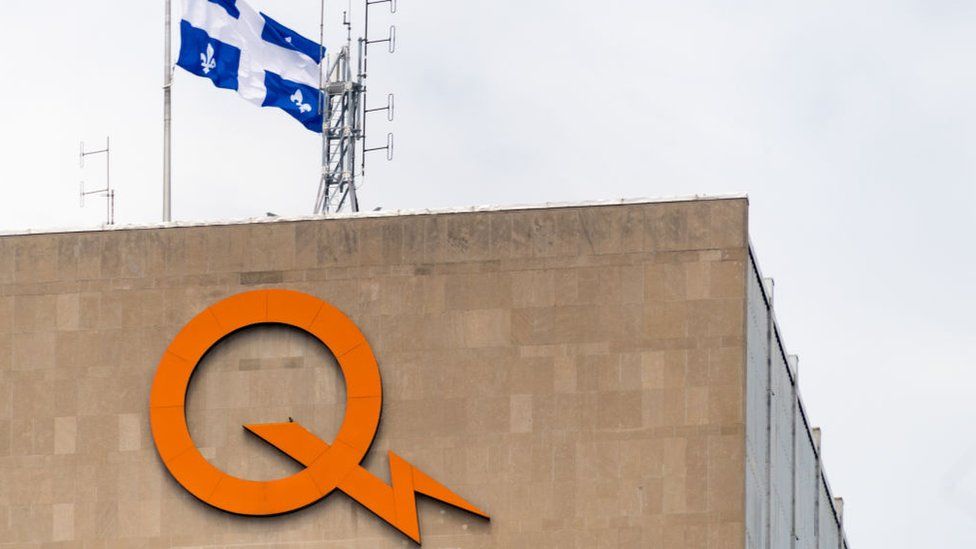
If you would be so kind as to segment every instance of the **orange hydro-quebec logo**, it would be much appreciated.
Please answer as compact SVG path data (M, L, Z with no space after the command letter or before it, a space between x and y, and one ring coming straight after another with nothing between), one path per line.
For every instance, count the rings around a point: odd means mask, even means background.
M162 356L151 390L150 417L152 434L159 456L173 477L194 496L213 507L241 515L265 516L292 512L316 502L339 489L417 542L421 541L415 498L417 492L488 519L488 515L391 451L389 451L391 487L359 465L370 447L377 430L382 404L382 390L378 366L368 342L354 323L339 310L318 298L299 292L283 290L259 290L238 294L216 303L193 318L177 335ZM191 439L185 415L185 398L191 376L201 358L218 341L237 330L259 324L286 324L310 333L333 352L345 379L347 398L344 421L334 442L328 444L296 422L244 425L244 428L306 467L290 477L267 481L251 481L232 476L209 464Z

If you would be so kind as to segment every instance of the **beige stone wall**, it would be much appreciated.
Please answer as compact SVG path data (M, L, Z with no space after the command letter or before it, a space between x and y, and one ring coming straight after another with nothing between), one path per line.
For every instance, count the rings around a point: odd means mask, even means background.
M262 286L306 291L336 305L363 329L379 360L385 399L379 434L364 465L385 480L389 448L491 514L490 523L423 498L418 506L425 547L620 547L739 548L743 547L743 394L746 203L745 199L681 202L0 237L0 546L166 547L170 546L405 547L410 541L341 493L290 515L264 519L233 516L202 505L172 480L155 453L148 427L148 394L157 361L175 333L195 314L223 297ZM258 327L234 335L208 355L191 387L188 409L191 432L207 458L230 473L261 480L294 472L295 465L243 431L240 423L296 419L330 441L343 417L344 387L328 353L302 333L279 327Z

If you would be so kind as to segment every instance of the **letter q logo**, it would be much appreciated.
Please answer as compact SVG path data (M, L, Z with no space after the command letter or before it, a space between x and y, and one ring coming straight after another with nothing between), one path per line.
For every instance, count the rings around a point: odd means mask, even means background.
M488 519L488 515L391 451L389 455L392 486L385 483L359 465L370 447L377 430L382 403L382 389L377 362L364 336L352 321L332 305L307 294L284 290L259 290L231 296L202 311L180 331L164 353L157 370L150 395L150 414L152 434L159 456L176 481L201 501L219 509L242 515L265 516L292 512L314 503L339 489L417 542L421 541L415 498L417 492ZM306 467L290 477L267 481L253 481L234 477L213 466L204 458L190 437L185 414L185 395L193 372L203 355L221 339L239 329L260 324L283 324L304 330L326 345L338 360L348 390L345 418L334 443L328 444L297 423L250 424L243 427Z

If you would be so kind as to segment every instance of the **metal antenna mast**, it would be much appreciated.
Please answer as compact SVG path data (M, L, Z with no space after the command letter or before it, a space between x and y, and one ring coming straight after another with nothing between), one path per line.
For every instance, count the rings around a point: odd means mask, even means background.
M392 25L386 39L369 40L369 10L374 5L388 3L391 13L396 13L397 0L364 0L365 17L364 36L358 39L358 57L356 75L352 70L352 25L350 11L343 13L343 24L346 28L346 43L335 56L329 55L322 63L321 87L323 116L322 171L314 210L316 214L329 214L344 211L359 212L359 203L357 193L358 180L364 176L366 156L371 152L385 150L389 161L393 158L393 135L388 133L386 146L369 148L366 144L366 118L372 112L386 111L388 120L393 121L394 97L389 93L386 107L366 108L367 48L374 43L388 43L388 51L393 54L396 44L396 30ZM324 7L320 31L324 44ZM361 153L359 169L357 174L357 153Z
M80 204L83 208L85 196L92 195L96 195L106 198L106 225L114 225L115 191L111 188L110 169L110 142L109 137L106 137L105 149L86 151L84 142L81 142L79 160L80 168L85 168L85 157L104 153L106 162L106 174L105 187L100 189L86 191L84 179L80 184Z

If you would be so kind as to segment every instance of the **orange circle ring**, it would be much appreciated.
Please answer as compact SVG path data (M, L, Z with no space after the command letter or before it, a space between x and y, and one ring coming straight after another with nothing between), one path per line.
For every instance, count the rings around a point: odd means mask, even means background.
M164 353L156 372L150 395L150 420L153 439L161 459L174 478L197 498L219 509L243 515L272 515L294 511L322 499L334 490L339 482L363 459L377 431L382 403L382 391L378 365L367 341L355 324L339 310L322 300L304 293L286 290L257 290L231 296L213 305L197 315L179 332ZM337 359L346 382L347 400L344 420L335 441L306 468L288 477L269 481L250 481L229 475L210 464L192 441L186 421L185 398L192 373L205 353L222 338L243 328L259 324L282 324L292 326L308 332L329 348Z

